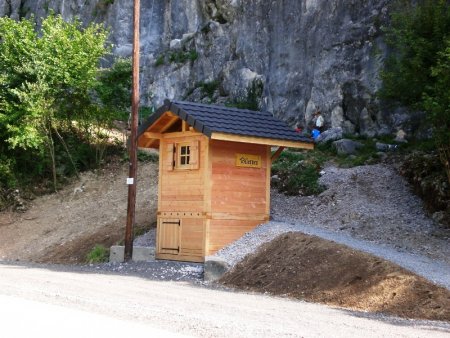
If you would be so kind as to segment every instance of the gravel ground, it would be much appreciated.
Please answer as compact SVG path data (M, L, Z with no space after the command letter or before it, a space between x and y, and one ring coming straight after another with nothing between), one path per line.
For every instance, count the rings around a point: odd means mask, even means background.
M219 251L216 255L226 260L232 266L262 244L285 232L298 231L338 242L392 261L416 273L450 289L450 251L449 230L443 229L425 214L420 199L411 193L408 183L390 167L385 164L342 169L331 166L326 167L319 182L328 189L318 196L300 196L290 197L272 191L272 214L274 221L259 227L230 246Z
M334 232L307 225L291 223L273 222L269 222L258 227L253 231L247 234L231 245L219 251L216 255L227 261L232 266L239 262L248 254L252 253L262 244L270 241L281 234L292 231L313 235L342 244L346 245L355 249L360 250L391 261L430 280L435 283L450 289L450 264L441 261L433 260L422 255L396 251L396 250L385 245L377 244L362 240L353 238L346 234Z
M153 247L155 247L156 239L156 228L154 228L152 229L143 235L136 238L135 238L133 242L134 246Z
M99 264L95 264L76 266L75 268L83 272L98 273L108 272L115 274L134 276L146 278L151 280L174 281L184 281L196 283L203 283L203 264L172 261L155 260L146 262L134 262L116 263L118 262ZM133 246L155 247L156 235L156 227L145 234L134 239Z
M261 245L286 232L295 231L313 235L347 245L353 248L370 253L393 262L450 289L450 253L449 232L438 225L424 213L420 199L411 193L408 183L390 167L385 164L342 169L331 166L326 167L320 181L328 189L318 196L299 196L289 197L272 190L272 211L273 221L258 227L231 245L219 251L216 255L224 259L233 266L247 255L253 252ZM90 271L103 271L147 277L151 279L176 280L199 282L203 276L203 264L163 261L142 263L110 263L83 267ZM134 246L155 246L156 228L134 240Z
M287 197L278 193L272 193L272 215L274 220L306 224L319 228L346 234L378 244L384 244L399 251L420 254L433 259L438 259L450 264L450 229L444 229L427 216L423 208L421 200L411 192L411 186L389 166L381 165L363 166L347 169L342 169L330 166L324 169L325 172L319 181L328 189L318 196L304 197Z
M152 280L175 281L199 282L203 281L203 264L171 261L158 261L143 262L111 263L91 265L82 267L82 270L86 272L106 272L117 273L121 275L126 275L143 277Z

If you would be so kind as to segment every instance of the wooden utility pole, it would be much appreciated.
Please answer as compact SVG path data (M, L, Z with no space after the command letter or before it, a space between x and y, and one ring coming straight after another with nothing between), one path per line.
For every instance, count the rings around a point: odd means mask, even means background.
M127 221L125 235L125 255L124 253L125 262L131 260L133 248L133 229L135 221L136 188L137 168L137 134L138 122L139 100L139 52L140 48L139 41L140 17L140 0L134 0L133 46L132 65L132 69L133 73L132 78L132 105L131 132L129 146L129 176L127 180L128 188Z

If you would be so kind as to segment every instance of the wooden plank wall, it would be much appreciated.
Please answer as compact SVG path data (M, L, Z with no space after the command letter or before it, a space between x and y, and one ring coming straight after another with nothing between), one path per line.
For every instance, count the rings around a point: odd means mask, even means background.
M196 132L187 131L165 134L161 140L160 145L159 192L158 206L157 251L156 256L160 259L200 262L204 261L205 251L205 244L206 224L204 207L205 203L205 179L208 168L205 161L208 153L208 138ZM168 165L173 157L173 152L169 150L171 144L182 143L188 144L197 141L199 145L198 156L198 169L180 169L172 168ZM180 226L172 231L169 225L168 230L163 229L162 222L168 219L180 220ZM162 250L162 247L169 246L177 239L179 243L179 250ZM174 231L178 231L175 235Z
M187 169L179 170L167 170L164 165L160 165L160 173L158 209L159 212L199 212L203 213L205 189L204 184L204 176L205 166L200 163L199 168L194 170ZM173 137L164 137L161 143L160 152L160 163L167 163L169 156L173 156L167 150L167 145L171 143L179 143L190 142L196 140L200 141L199 158L204 158L207 147L207 138L201 135L190 137L191 133L187 132L185 133L178 133Z
M270 183L268 179L270 172L270 150L269 146L212 140L210 144L211 150L212 171L211 176L211 219L209 225L209 242L207 254L212 254L224 246L239 238L259 224L263 223L269 218L270 190ZM236 153L250 154L261 156L262 162L261 168L245 168L237 167L235 161Z

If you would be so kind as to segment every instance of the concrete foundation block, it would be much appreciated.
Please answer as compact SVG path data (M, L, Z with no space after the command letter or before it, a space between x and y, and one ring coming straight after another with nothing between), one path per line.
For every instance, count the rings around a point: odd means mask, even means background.
M119 263L124 261L124 246L111 246L110 250L110 254L109 261L112 262L119 262Z
M207 256L206 258L205 256L204 271L204 280L207 281L215 281L219 279L230 269L230 265L224 259L217 257L211 256Z
M155 260L155 248L153 247L134 247L133 250L132 261L138 262L141 261L151 261Z
M143 261L150 261L155 260L155 247L133 247L132 261L138 262ZM112 246L110 249L110 253L109 262L117 262L119 263L124 262L124 252L125 250L124 246Z

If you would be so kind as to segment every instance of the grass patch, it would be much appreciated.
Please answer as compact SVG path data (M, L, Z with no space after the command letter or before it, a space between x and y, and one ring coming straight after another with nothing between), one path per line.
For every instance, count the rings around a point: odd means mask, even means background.
M154 67L158 67L161 66L165 64L165 58L163 54L161 54L156 60L154 65L156 66Z
M216 80L213 81L207 82L202 82L197 84L197 88L198 86L201 90L203 95L209 97L211 100L215 92L218 88L220 83Z
M361 148L357 149L356 153L351 155L337 154L336 150L333 148L332 143L320 144L316 145L315 151L323 154L321 155L329 158L327 159L334 162L338 167L349 168L357 166L375 164L380 162L381 157L380 152L376 147L377 142L388 144L394 144L393 138L389 136L380 137L376 140L364 137L357 137L349 135L345 135L344 138L353 140L362 144Z
M188 61L194 61L198 59L198 52L195 50L191 50L187 51L181 51L171 52L169 55L169 62L174 63L184 63Z
M226 104L227 107L234 107L240 109L246 109L256 111L260 110L260 100L263 93L264 85L262 81L256 78L245 91Z
M197 51L194 49L186 51L174 51L167 54L163 54L159 55L154 64L155 67L159 67L166 64L166 62L171 63L183 64L189 61L193 62L198 59L199 55Z
M109 259L109 249L100 244L98 244L94 246L94 248L87 254L86 259L87 263L100 263L107 262Z

